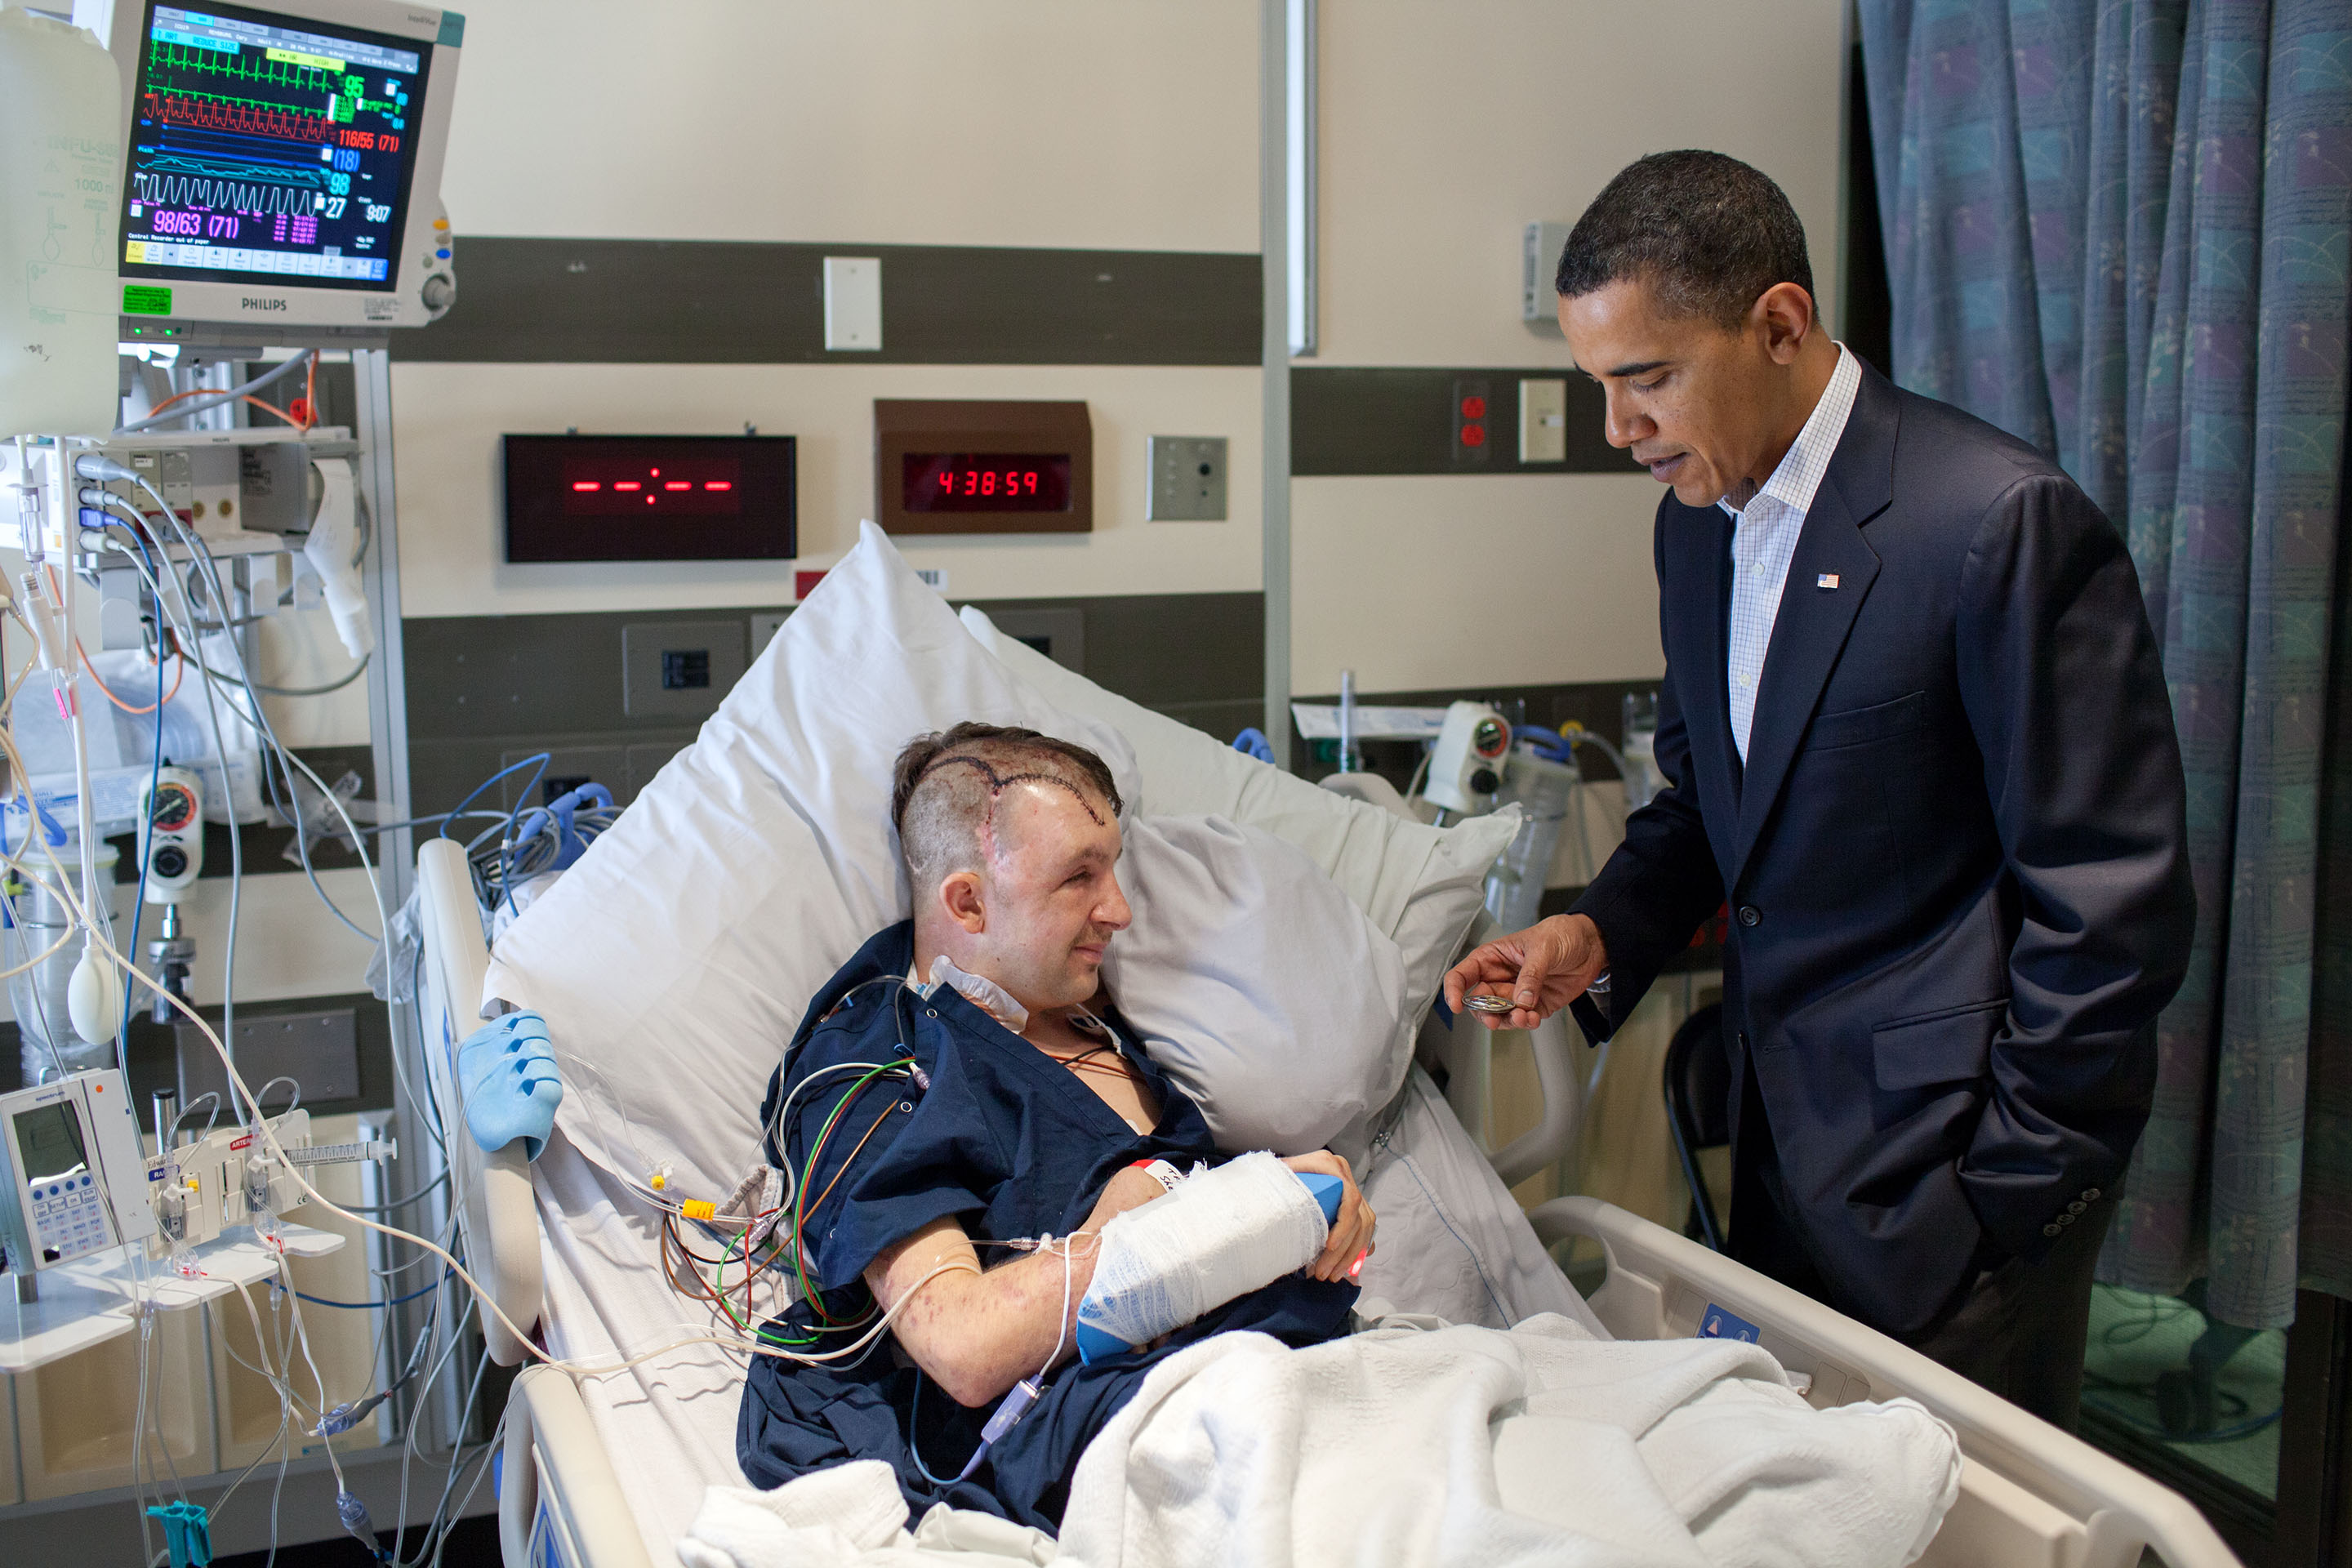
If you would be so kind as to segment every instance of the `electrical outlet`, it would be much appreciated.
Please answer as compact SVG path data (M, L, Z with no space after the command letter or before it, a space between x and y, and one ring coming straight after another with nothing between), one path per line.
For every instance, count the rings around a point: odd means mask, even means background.
M1461 378L1454 381L1451 416L1453 462L1457 468L1485 468L1490 464L1491 393L1489 381L1483 378Z

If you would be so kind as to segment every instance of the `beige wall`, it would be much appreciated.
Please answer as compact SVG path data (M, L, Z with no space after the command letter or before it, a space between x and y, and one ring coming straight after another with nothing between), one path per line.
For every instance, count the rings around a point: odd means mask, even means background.
M1250 251L1258 249L1255 0L501 0L470 5L444 194L458 234Z
M1254 252L1258 248L1256 5L1249 1L1125 0L1116 6L1062 0L975 5L965 0L677 0L655 8L604 0L506 0L470 12L444 193L458 238L461 289L467 235L643 238L948 245ZM851 366L402 365L394 397L405 614L420 616L789 602L793 565L506 567L501 561L495 442L500 431L730 432L746 423L801 438L802 568L831 565L871 511L871 400L876 396L1087 398L1097 430L1097 531L1088 537L1012 536L907 544L918 565L944 567L958 597L1255 590L1260 584L1261 399L1255 369ZM1224 436L1230 441L1229 521L1148 525L1143 519L1145 440L1151 434ZM890 335L891 277L884 268L884 339Z
M1475 0L1443 7L1407 0L1359 0L1319 8L1319 364L1570 366L1563 341L1529 332L1519 320L1520 234L1529 221L1572 221L1612 174L1644 153L1696 145L1743 157L1782 184L1807 228L1825 312L1835 312L1845 7L1839 0L1656 0L1634 9L1581 0ZM1410 479L1300 479L1294 487L1294 668L1300 691L1334 690L1340 667L1353 667L1366 689L1649 678L1661 673L1649 541L1658 487L1635 475Z

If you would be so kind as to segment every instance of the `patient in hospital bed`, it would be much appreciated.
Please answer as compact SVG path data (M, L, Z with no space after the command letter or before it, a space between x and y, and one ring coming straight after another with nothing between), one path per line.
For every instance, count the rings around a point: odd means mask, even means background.
M1298 1348L1343 1334L1375 1222L1343 1160L1325 1151L1284 1162L1346 1184L1327 1245L1307 1269L1232 1300L1150 1345L1082 1365L1073 1356L1071 1323L1094 1272L1093 1238L1113 1216L1162 1196L1179 1171L1223 1161L1199 1110L1143 1052L1098 979L1105 951L1130 918L1118 879L1120 802L1109 770L1093 752L1028 731L965 723L911 742L898 758L892 809L913 897L914 919L877 932L814 999L762 1106L769 1162L788 1174L786 1219L800 1237L804 1298L762 1331L769 1342L805 1356L851 1346L880 1313L892 1313L888 1331L868 1350L814 1363L754 1357L743 1397L736 1446L745 1475L763 1489L851 1458L885 1460L917 1509L940 1500L1050 1530L1058 1526L1080 1453L1160 1360L1218 1331L1251 1329Z

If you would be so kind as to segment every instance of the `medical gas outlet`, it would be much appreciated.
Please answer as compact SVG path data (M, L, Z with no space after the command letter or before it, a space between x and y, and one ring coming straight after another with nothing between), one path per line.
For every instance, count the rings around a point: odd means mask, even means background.
M1502 774L1511 739L1510 726L1491 708L1467 701L1451 703L1431 755L1425 798L1446 812L1476 813L1492 807L1502 783Z

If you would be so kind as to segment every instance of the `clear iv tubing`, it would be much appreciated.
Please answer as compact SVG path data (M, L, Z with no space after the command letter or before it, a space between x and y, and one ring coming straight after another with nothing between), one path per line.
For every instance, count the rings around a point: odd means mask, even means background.
M813 1353L790 1352L758 1339L702 1333L688 1335L608 1364L591 1365L551 1355L538 1344L454 1255L425 1237L352 1213L330 1199L311 1183L302 1167L292 1163L216 1030L183 999L143 973L99 935L84 904L59 889L70 914L86 930L91 948L110 959L120 971L166 1001L198 1028L221 1059L230 1086L253 1111L253 1130L266 1150L323 1211L369 1230L413 1243L436 1257L474 1292L479 1305L499 1320L527 1353L541 1363L578 1377L612 1375L690 1345L708 1343L802 1363L831 1362L864 1353L929 1281L949 1271L979 1272L975 1265L958 1259L940 1263L919 1278L864 1334L836 1351ZM12 737L0 726L0 747L22 776L25 766Z

